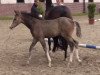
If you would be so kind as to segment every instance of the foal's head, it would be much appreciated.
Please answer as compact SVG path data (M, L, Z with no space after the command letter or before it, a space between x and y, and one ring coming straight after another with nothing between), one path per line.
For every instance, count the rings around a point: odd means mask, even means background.
M15 28L15 27L21 23L22 23L21 14L21 12L19 11L13 11L15 12L15 16L11 25L10 28L11 29Z

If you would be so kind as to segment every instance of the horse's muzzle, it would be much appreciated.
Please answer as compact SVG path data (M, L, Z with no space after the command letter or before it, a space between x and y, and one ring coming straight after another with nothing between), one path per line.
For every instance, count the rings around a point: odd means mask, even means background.
M14 28L10 26L9 28L12 29Z

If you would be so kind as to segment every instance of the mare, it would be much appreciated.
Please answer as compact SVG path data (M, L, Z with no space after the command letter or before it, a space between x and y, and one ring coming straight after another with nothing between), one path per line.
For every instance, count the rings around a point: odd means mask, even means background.
M73 19L72 16L70 9L66 6L54 6L52 2L52 0L46 0L46 8L45 15L45 19L49 20L54 19L61 17L67 17L71 19ZM59 47L63 50L65 51L65 55L64 56L66 61L67 56L67 52L68 44L66 40L65 42L65 39L63 37L59 36L56 37L53 37L54 43L53 52L55 52L56 48ZM48 40L49 48L49 50L51 50L51 46L50 48L51 44L50 37ZM78 22L76 22L76 23L78 27L80 32L81 32L81 30L80 26ZM38 0L41 2L45 2L45 0ZM59 45L58 39L59 39L61 43Z
M27 61L29 64L31 57L31 52L34 47L38 41L39 42L40 42L45 52L46 56L48 60L48 66L51 67L51 58L49 54L49 52L46 46L46 44L44 38L50 38L58 36L60 36L64 37L65 40L68 41L68 44L70 48L70 54L69 63L72 62L74 48L77 48L77 49L75 49L76 55L77 60L80 62L82 61L79 59L78 50L78 43L73 37L72 34L75 28L76 28L77 32L76 34L78 35L78 31L79 32L77 28L74 26L76 26L76 22L74 22L74 21L70 19L65 17L61 17L53 20L40 20L33 17L26 13L19 11L15 11L15 16L13 20L12 25L11 24L10 29L12 29L19 25L21 23L22 23L27 27L29 28L31 33L33 37L33 40L31 45L29 49L29 60Z

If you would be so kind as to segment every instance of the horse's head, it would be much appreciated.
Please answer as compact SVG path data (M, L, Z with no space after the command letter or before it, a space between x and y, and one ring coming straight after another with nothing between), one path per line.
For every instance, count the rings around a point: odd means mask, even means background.
M21 23L22 23L21 14L21 12L19 11L13 11L15 12L15 16L11 25L10 28L11 29L15 28L15 27Z

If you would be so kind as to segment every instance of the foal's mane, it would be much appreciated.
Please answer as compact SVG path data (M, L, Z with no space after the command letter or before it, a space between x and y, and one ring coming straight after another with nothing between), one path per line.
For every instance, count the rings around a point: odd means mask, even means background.
M27 18L32 19L33 18L31 13L25 12L26 11L21 11L21 15L22 15Z
M21 15L25 18L23 19L26 20L30 21L30 23L34 23L33 22L35 23L34 19L35 20L40 20L38 19L33 16L31 15L33 14L23 11L21 11Z

